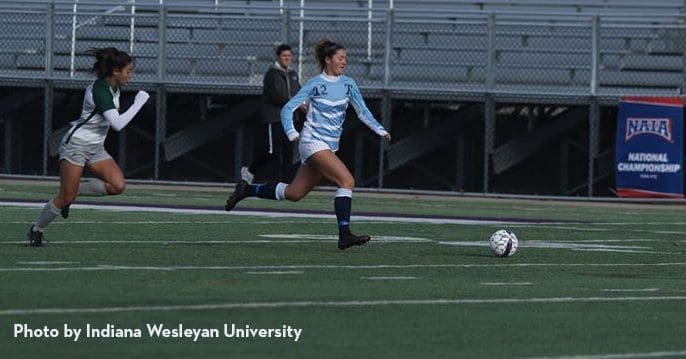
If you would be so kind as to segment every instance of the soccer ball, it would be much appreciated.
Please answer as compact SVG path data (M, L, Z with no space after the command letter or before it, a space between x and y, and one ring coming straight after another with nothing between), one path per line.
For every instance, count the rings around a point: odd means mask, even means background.
M514 255L518 247L518 240L515 234L508 230L501 229L492 234L489 240L490 248L494 255L498 257L506 257Z

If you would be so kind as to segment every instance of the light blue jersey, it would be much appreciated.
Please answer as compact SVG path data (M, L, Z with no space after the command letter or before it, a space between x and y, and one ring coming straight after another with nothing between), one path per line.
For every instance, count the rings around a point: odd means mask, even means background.
M281 122L286 135L291 138L298 134L293 125L293 112L304 102L308 104L308 109L300 140L305 142L320 141L326 143L333 152L337 151L339 147L339 142L345 120L348 103L352 104L361 121L380 136L384 136L388 133L383 127L373 116L366 106L359 89L353 79L344 75L340 76L330 76L321 74L308 81L282 109L281 114Z

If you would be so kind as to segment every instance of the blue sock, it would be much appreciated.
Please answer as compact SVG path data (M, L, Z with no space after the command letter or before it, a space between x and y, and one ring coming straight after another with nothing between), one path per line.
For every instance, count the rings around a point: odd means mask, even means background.
M251 190L252 192L252 196L255 196L259 198L267 199L276 200L276 188L277 184L273 183L268 183L266 184L262 184L250 185Z
M335 197L334 204L336 217L337 217L339 231L339 235L347 234L350 233L350 222L351 210L352 198L350 197L342 196L340 197Z

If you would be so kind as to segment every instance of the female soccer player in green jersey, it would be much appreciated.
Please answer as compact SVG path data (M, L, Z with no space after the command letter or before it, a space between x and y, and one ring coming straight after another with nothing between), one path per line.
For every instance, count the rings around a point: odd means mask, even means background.
M119 113L120 86L125 85L131 78L133 70L133 59L125 52L112 48L92 49L96 60L92 69L98 78L86 88L82 112L79 118L71 123L71 127L61 141L59 163L60 186L58 195L46 203L35 223L28 229L27 238L30 246L41 246L44 240L43 229L60 214L66 219L69 214L69 206L79 194L95 196L120 194L125 189L125 180L121 169L103 147L109 128L119 131L125 127L141 109L150 96L144 91L138 91L132 104L126 112ZM86 166L98 178L81 184L82 171Z

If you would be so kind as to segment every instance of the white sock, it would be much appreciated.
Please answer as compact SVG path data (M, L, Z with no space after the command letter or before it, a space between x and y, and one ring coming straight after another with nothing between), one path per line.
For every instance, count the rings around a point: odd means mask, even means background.
M284 200L285 198L285 190L288 185L288 184L281 182L280 182L276 185L275 192L275 196L277 200Z
M352 198L352 189L340 188L338 188L336 192L335 197L347 197Z
M41 231L54 220L56 216L60 214L60 209L54 206L52 199L46 203L46 204L41 211L37 220L34 226L34 230Z

